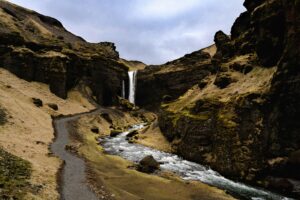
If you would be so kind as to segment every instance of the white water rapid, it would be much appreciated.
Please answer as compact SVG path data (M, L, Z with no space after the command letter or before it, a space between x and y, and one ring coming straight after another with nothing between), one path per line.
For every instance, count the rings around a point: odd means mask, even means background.
M129 99L128 97L129 102L130 102L134 104L135 104L135 99L136 83L136 79L137 71L130 71L128 72L129 78Z
M263 189L250 186L240 182L236 182L228 179L224 177L215 171L209 168L199 164L185 160L178 156L173 154L167 153L137 144L130 144L126 139L126 135L130 132L134 130L139 130L146 126L144 124L140 124L134 126L127 131L121 134L116 137L108 137L100 139L100 143L108 154L117 155L122 157L126 159L137 163L147 155L151 155L161 164L160 166L162 170L166 170L174 172L186 180L193 180L202 182L219 188L225 190L231 194L239 199L244 200L292 200L292 198L285 197Z

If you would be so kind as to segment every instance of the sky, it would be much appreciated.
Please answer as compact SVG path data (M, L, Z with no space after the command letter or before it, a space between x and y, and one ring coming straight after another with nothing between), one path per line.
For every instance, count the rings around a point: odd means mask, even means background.
M66 29L90 42L100 42L105 41L114 42L116 45L121 57L130 60L139 60L148 64L161 64L213 44L213 38L216 31L221 30L228 34L234 21L244 9L242 0L134 0L33 0L9 0L12 2L22 6L36 11L42 14L53 17L61 21Z

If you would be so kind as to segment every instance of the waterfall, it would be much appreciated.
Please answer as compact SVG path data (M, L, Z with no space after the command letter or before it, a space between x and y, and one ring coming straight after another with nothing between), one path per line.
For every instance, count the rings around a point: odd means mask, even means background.
M132 103L135 104L135 99L136 83L136 79L137 71L130 71L128 72L129 80L129 96L128 100Z
M125 81L123 79L122 84L122 98L125 99L126 98L125 95Z

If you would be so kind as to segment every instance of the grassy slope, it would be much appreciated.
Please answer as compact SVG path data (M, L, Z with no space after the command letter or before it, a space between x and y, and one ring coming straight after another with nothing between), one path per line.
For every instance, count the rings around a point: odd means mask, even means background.
M70 114L88 111L94 107L91 105L75 91L71 92L67 100L63 100L57 97L49 91L49 87L44 84L33 82L28 82L20 79L3 69L0 69L0 105L5 110L7 121L0 129L0 145L2 149L9 153L17 156L31 163L32 167L32 175L29 181L33 187L41 188L36 193L28 192L24 199L58 199L56 179L56 174L60 166L60 162L57 158L50 156L49 146L54 137L52 125L51 115ZM32 102L31 97L40 98L45 105L41 108L37 108ZM59 111L54 111L47 106L47 103L54 103L58 105Z

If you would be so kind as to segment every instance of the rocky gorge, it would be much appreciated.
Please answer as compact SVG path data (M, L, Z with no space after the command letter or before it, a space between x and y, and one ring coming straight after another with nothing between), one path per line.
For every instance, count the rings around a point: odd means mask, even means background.
M79 117L70 123L71 151L86 161L88 182L92 190L104 199L167 199L172 192L172 185L181 192L177 199L231 199L227 195L210 188L211 196L205 193L202 185L191 183L183 183L172 176L163 174L155 178L129 171L133 167L126 161L105 155L105 150L97 140L120 135L133 125L145 122L146 127L134 133L128 143L136 143L171 152L187 160L207 166L228 178L272 190L294 198L300 198L300 152L300 129L298 116L300 112L300 75L299 71L300 61L300 18L299 14L300 4L299 0L245 0L244 5L247 10L238 17L232 26L230 36L219 30L215 35L213 45L202 49L161 65L146 65L138 61L127 61L121 58L114 44L109 42L90 43L66 30L58 20L18 6L6 1L0 1L0 67L29 82L39 82L49 85L49 90L60 98L68 100L75 88L85 100L80 99L81 112L97 107L100 111L93 115ZM10 121L9 109L0 101L0 128ZM56 111L50 112L53 119L64 114L75 114L71 112L60 112L60 107L56 106ZM171 191L164 191L161 196L150 191L158 191L160 187L167 187ZM135 188L139 184L148 190L146 195ZM123 177L118 183L112 177ZM123 186L132 181L134 186ZM156 165L162 164L152 160ZM5 91L9 89L6 84ZM155 171L160 168L156 166Z

